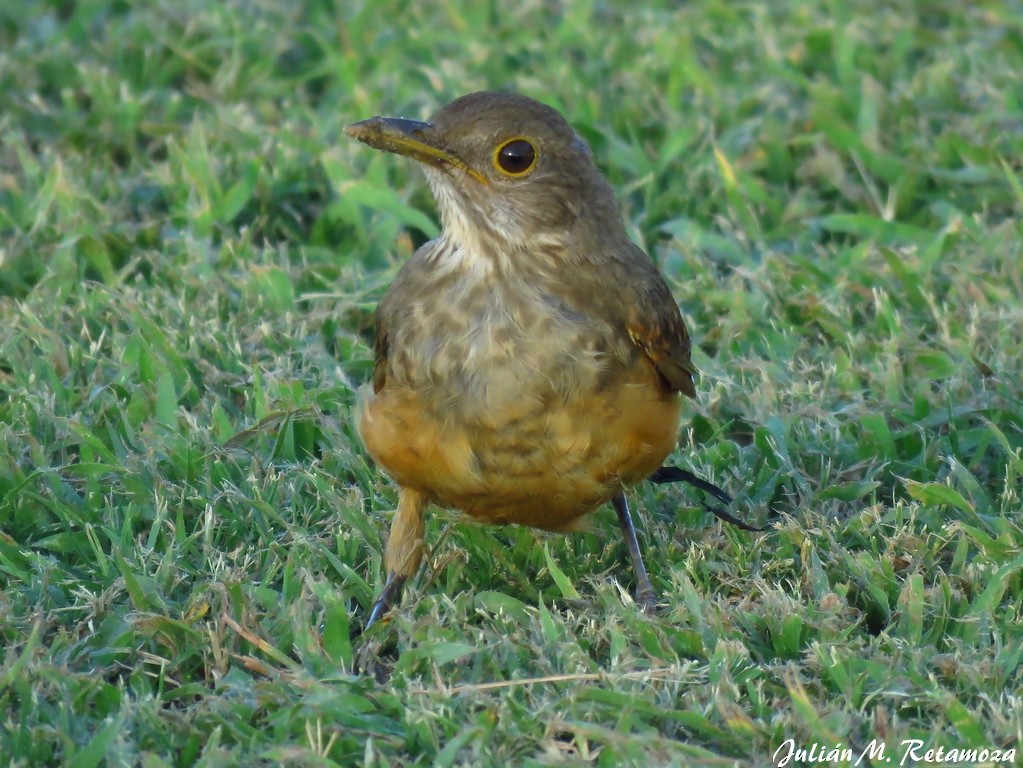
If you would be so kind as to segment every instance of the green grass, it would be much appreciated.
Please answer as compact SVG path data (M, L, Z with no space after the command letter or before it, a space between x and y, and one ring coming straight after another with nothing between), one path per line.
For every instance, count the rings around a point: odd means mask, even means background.
M1023 91L1023 6L1018 2L792 2L594 3L419 3L58 0L0 4L0 752L6 766L505 765L764 765L783 740L860 748L882 738L897 757L904 738L935 747L1023 748ZM754 522L778 516L766 535L721 526L685 488L643 486L636 492L647 564L667 607L649 620L630 603L631 573L610 510L597 513L592 532L566 537L469 525L447 511L430 514L427 565L391 622L364 636L356 635L382 579L381 556L396 488L368 462L349 421L354 390L371 371L373 308L403 258L438 230L434 210L417 168L344 139L343 125L377 113L422 116L459 94L486 87L515 89L558 106L586 137L617 190L631 234L658 259L691 323L702 377L673 461L717 482L737 497L733 512Z

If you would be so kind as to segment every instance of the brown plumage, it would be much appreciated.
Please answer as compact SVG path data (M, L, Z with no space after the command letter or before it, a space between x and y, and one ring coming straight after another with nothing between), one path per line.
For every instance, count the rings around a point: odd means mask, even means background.
M421 247L399 272L377 311L376 361L372 385L362 388L356 410L357 429L370 455L401 487L386 554L387 583L370 616L370 624L381 615L421 564L425 506L429 503L455 508L483 522L521 524L549 530L570 530L605 501L614 502L637 574L637 601L650 609L655 597L643 565L623 490L657 471L676 443L682 395L695 396L688 332L669 288L649 257L627 238L609 185L592 162L589 148L558 112L529 98L510 94L476 93L445 106L428 122L376 117L348 127L347 134L376 148L412 157L423 164L443 222L442 235Z

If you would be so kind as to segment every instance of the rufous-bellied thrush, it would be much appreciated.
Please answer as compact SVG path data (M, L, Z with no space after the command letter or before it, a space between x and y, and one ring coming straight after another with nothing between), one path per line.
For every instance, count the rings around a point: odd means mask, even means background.
M442 219L442 234L419 248L399 272L378 307L373 381L362 388L355 412L357 428L369 454L401 487L385 555L387 581L366 622L374 623L397 597L405 581L417 572L423 556L424 512L429 503L457 509L482 522L519 524L554 531L569 531L607 500L614 504L636 574L636 601L649 611L657 600L642 559L624 490L643 480L691 479L685 471L659 467L677 443L682 395L695 396L690 339L678 306L653 261L626 235L611 188L593 162L588 145L555 109L520 95L484 92L463 96L439 110L429 122L378 116L347 127L346 134L373 147L422 162Z

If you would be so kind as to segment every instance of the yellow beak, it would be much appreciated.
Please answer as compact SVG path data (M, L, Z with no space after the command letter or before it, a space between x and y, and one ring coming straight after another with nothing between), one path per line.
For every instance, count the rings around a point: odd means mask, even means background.
M481 173L467 164L455 155L431 142L433 127L431 123L401 118L389 118L377 116L345 127L345 134L376 149L408 157L440 169L454 168L463 171L480 183L485 185L489 182Z

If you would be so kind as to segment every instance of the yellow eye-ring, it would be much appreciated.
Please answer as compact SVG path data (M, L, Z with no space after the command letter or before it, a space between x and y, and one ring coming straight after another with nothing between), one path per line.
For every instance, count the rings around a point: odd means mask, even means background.
M524 176L534 169L539 155L532 142L524 137L516 137L505 142L496 149L493 158L494 166L504 175L515 178Z

